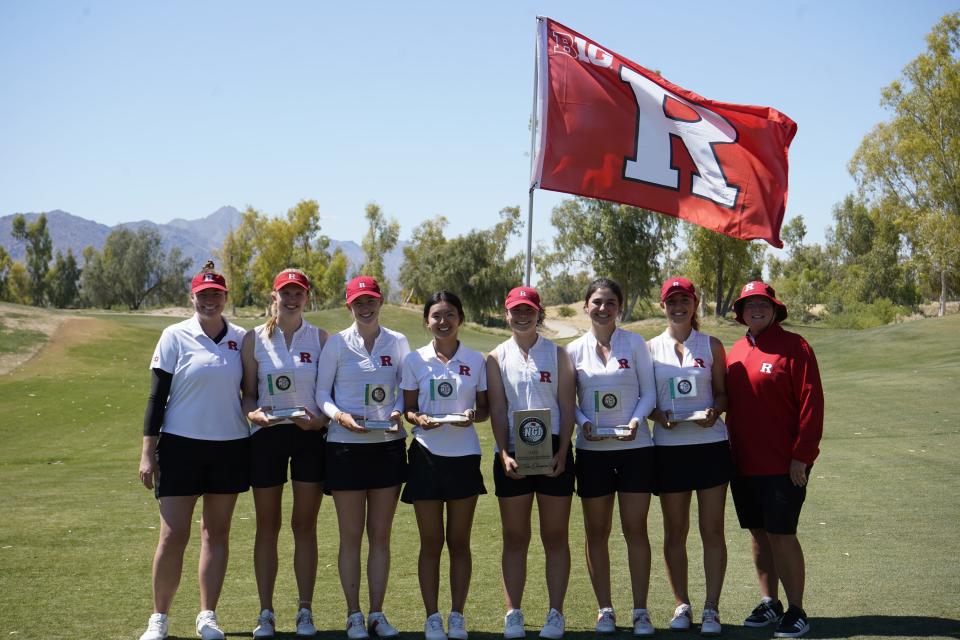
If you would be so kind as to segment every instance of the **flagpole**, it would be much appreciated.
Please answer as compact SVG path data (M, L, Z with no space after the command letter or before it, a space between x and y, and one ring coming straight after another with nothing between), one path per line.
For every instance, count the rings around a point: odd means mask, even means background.
M536 20L537 28L535 38L534 71L533 78L533 94L530 124L531 134L530 152L531 176L533 173L533 167L536 160L535 154L536 150L537 116L537 111L539 64L539 26L542 18L538 16ZM527 245L525 263L525 285L530 286L531 282L532 260L532 237L533 209L535 184L531 184L529 191L528 204L527 239Z

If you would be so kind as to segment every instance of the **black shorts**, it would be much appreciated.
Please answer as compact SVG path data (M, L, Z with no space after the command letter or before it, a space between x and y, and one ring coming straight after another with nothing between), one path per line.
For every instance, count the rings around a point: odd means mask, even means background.
M597 498L621 491L632 493L653 493L656 479L656 469L654 447L637 447L632 449L618 449L606 451L589 451L585 449L577 449L577 495L583 498Z
M736 476L731 481L731 491L740 526L745 529L761 529L774 534L796 534L800 512L806 495L806 488L794 485L788 474L769 476Z
M656 447L656 457L657 493L685 492L711 488L729 482L733 475L734 469L728 440L713 443Z
M287 469L290 468L290 476L294 481L319 483L324 481L324 447L326 430L304 430L295 424L288 423L261 428L251 436L251 485L255 488L273 487L284 484L287 480Z
M220 441L196 439L170 434L161 433L157 447L157 459L159 470L159 477L155 486L155 494L157 498L172 496L193 496L205 494L235 494L247 491L250 487L249 470L249 438Z
M414 438L408 450L408 477L400 499L409 504L419 500L439 500L443 501L463 499L487 493L484 484L480 465L481 455L453 456L442 456L433 454Z
M568 449L566 459L565 469L561 475L554 477L543 475L527 476L521 479L508 478L504 472L501 460L499 455L495 456L493 471L495 487L495 496L500 497L514 497L534 493L538 493L550 496L564 497L573 495L575 482L574 460L572 450ZM559 446L559 436L553 434L552 439L553 452L556 452ZM511 456L515 456L514 452L510 452Z
M325 447L326 459L326 474L323 492L329 495L334 491L363 490L391 487L400 485L406 480L407 474L405 440L399 439L393 441L374 443L355 443L327 442Z

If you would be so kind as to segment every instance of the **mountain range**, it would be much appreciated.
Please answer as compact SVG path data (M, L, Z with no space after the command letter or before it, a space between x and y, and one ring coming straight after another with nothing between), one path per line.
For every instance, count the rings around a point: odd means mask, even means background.
M224 206L206 217L192 220L177 218L162 224L144 220L109 226L59 210L46 212L48 230L53 246L53 254L71 249L82 267L84 249L89 245L101 251L109 234L116 229L126 228L136 231L142 228L155 229L160 235L164 252L178 246L183 255L190 259L189 274L196 273L208 259L214 259L214 252L220 248L228 232L239 225L242 217L241 213L233 206ZM25 243L12 237L12 221L15 214L0 217L0 245L16 260L24 261L25 256ZM348 275L354 275L364 263L364 253L360 246L352 240L343 241L330 238L330 253L340 248L349 261ZM384 259L387 278L391 283L393 291L398 291L398 278L403 259L403 248L410 243L401 240ZM38 218L39 213L24 213L24 217L29 224Z

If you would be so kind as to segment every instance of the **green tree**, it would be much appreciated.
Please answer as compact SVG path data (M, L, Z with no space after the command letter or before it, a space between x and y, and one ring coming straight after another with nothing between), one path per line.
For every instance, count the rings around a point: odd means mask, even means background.
M361 245L365 255L365 261L361 269L361 273L375 278L378 282L385 298L389 295L389 286L384 267L383 257L395 247L399 238L399 223L393 218L388 220L376 203L370 203L366 206L365 214L368 224L368 229L362 241Z
M796 216L784 225L781 231L788 255L783 259L773 256L768 257L769 279L778 292L778 297L785 302L792 316L807 319L811 317L811 306L825 302L825 294L831 283L835 270L834 263L830 254L819 244L805 244L806 226L802 216Z
M9 301L8 281L11 267L12 265L12 260L7 250L0 245L0 300L5 301Z
M944 16L927 36L927 50L905 66L900 78L882 90L881 104L893 113L890 120L877 126L865 137L848 167L868 201L898 211L899 223L914 249L914 258L939 274L940 315L945 312L947 285L960 266L960 244L956 240L956 229L960 227L960 83L960 11Z
M43 306L45 302L46 290L46 277L52 256L52 242L48 232L46 215L42 212L33 223L27 224L23 214L15 215L12 222L12 237L26 243L26 267L28 271L30 280L30 299L33 305Z
M232 311L235 316L237 306L247 306L254 303L251 264L254 253L256 232L259 215L255 209L249 206L242 215L241 221L238 227L229 231L222 246L216 253L221 265L222 272L226 279L230 290L229 300L232 306Z
M339 306L345 300L344 290L348 265L348 261L342 250L338 247L334 252L320 281L317 294L318 304L325 308L333 308Z
M673 243L677 227L677 219L635 207L598 200L579 197L562 202L553 209L551 220L557 231L555 239L556 252L552 256L554 264L564 264L573 267L588 268L596 274L613 278L622 285L625 298L622 313L623 320L630 320L635 302L630 296L637 291L642 296L656 284L661 274L658 260Z
M683 223L686 229L687 247L683 261L685 274L701 287L703 301L712 300L716 317L722 317L729 312L740 288L747 281L760 279L762 271L762 264L765 247L759 242L746 241L720 234L699 226Z
M445 231L449 221L441 215L421 223L413 230L410 244L403 249L404 259L399 275L399 281L404 290L405 299L418 303L422 303L443 286L438 269L439 262L446 249L447 242Z
M79 299L79 289L78 284L80 276L80 270L71 249L67 249L67 256L63 256L62 252L57 251L53 266L47 275L47 291L50 302L57 308L65 308L74 306Z
M21 261L13 261L10 267L7 279L7 283L8 301L19 304L29 304L31 300L31 280L26 266Z

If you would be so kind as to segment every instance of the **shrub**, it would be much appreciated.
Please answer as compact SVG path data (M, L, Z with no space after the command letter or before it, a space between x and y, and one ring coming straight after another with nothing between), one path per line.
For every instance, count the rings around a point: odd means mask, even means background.
M576 311L571 307L566 305L558 308L558 315L562 318L567 318L572 317L576 315Z

